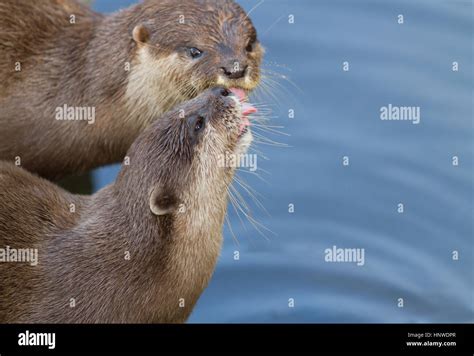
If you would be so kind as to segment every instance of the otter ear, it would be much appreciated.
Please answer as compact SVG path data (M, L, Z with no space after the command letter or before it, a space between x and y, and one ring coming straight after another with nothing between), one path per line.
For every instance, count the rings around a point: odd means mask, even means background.
M148 42L149 38L149 32L145 25L141 24L140 24L136 26L135 26L132 33L133 40L138 43L144 43Z
M150 209L152 213L158 216L170 214L177 208L178 204L175 194L169 189L165 189L165 188L157 184L153 189L150 195L149 202Z

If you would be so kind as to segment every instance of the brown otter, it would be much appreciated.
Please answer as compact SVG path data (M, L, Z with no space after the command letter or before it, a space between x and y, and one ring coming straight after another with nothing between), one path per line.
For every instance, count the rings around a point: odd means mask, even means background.
M232 1L210 0L148 0L107 16L103 16L72 0L1 0L0 8L0 159L15 161L25 168L50 179L84 171L105 164L120 161L133 141L152 120L179 103L194 97L202 91L215 85L251 90L258 84L260 76L259 68L263 51L257 39L255 28L241 7Z
M11 251L15 249L38 249L38 260L35 266L25 263L0 262L0 322L73 322L77 323L106 322L184 322L211 276L221 247L223 222L226 210L228 188L234 173L234 168L219 165L219 157L229 152L240 154L245 152L252 139L251 133L246 126L244 116L252 110L240 104L236 96L223 87L208 90L158 119L136 139L127 154L130 159L130 165L124 164L115 183L88 197L69 194L52 183L10 163L0 162L0 249Z

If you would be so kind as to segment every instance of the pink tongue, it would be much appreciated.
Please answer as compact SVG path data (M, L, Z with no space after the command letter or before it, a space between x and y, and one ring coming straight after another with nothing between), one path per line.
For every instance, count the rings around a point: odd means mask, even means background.
M230 90L233 94L237 96L241 102L245 100L246 99L246 95L245 91L239 88L230 88Z
M242 104L242 116L241 120L242 120L239 130L240 135L244 130L245 128L251 125L250 121L247 117L247 115L258 112L257 111L257 109L251 105L244 101L247 99L245 91L241 89L237 88L230 88L230 91L239 98L239 100Z
M251 105L247 103L242 103L242 115L245 116L250 115L248 114L256 113L257 111L257 109Z

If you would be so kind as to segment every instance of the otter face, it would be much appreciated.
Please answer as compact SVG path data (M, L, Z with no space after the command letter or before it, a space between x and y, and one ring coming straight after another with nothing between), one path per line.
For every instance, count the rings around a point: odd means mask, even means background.
M137 46L135 61L129 81L129 93L137 92L133 102L136 104L144 100L144 96L149 97L149 106L159 106L162 112L170 109L176 104L194 97L206 89L219 85L228 88L234 87L249 91L256 87L260 80L260 66L264 50L258 41L256 31L251 21L241 7L232 1L212 0L203 0L171 1L165 0L160 2L148 1L143 4L141 18L149 19L135 25L132 36ZM161 113L154 111L155 115Z
M233 91L220 86L207 90L193 100L189 101L190 106L186 105L180 109L182 119L186 124L187 129L188 141L193 152L193 164L197 167L214 165L218 168L227 168L218 163L223 154L230 153L238 155L246 152L252 141L252 134L250 128L250 124L246 116L248 111L248 104L243 103Z
M154 145L156 149L148 152L160 151L159 155L150 158L154 164L147 164L148 169L159 172L157 179L160 183L154 183L150 196L150 210L156 215L166 215L175 210L178 202L193 204L213 199L222 200L227 196L226 189L232 180L236 165L226 165L230 156L238 157L246 152L252 140L252 136L248 120L245 116L249 110L247 104L242 104L238 97L229 90L223 87L217 87L208 90L165 115L164 117L153 124L156 138ZM163 191L168 193L163 197ZM168 187L163 190L159 187ZM178 176L175 172L181 172Z

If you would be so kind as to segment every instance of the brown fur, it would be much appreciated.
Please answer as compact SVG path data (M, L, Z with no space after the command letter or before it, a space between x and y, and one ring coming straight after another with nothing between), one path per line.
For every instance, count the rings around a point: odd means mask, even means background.
M18 262L0 262L0 323L28 322L121 323L184 322L212 275L222 242L222 227L227 205L227 188L233 178L234 168L219 168L217 159L227 151L241 153L246 149L249 138L238 138L240 116L237 103L231 96L223 97L217 89L212 89L166 114L142 133L129 150L130 165L123 165L116 182L89 197L72 195L51 183L7 162L0 163L0 248L38 248L38 262L36 266ZM197 114L206 117L206 126L199 135L192 134L192 119ZM151 211L155 204L168 213L156 217ZM76 204L76 213L70 213L70 203ZM186 118L180 118L181 108L186 114ZM130 260L125 259L126 250L130 252ZM75 307L70 306L71 297L75 299ZM181 297L185 304L184 308L179 305Z
M259 67L263 51L256 39L255 29L243 10L232 1L210 0L148 0L108 16L103 16L72 0L0 0L0 139L0 159L12 161L18 156L24 168L51 179L74 173L82 172L104 164L120 161L133 141L152 120L178 103L194 97L202 91L217 84L249 90L255 87L259 80ZM55 109L65 104L71 107L96 107L96 122L90 125L85 121L55 121ZM248 75L244 78L233 79L223 78L220 68L235 60L248 65ZM197 47L205 52L202 58L192 60L184 47ZM21 62L21 71L15 71L15 62ZM71 13L75 15L75 25L69 22ZM179 24L180 15L184 16L185 24ZM245 47L255 41L249 53ZM131 70L126 72L126 62L131 64Z

